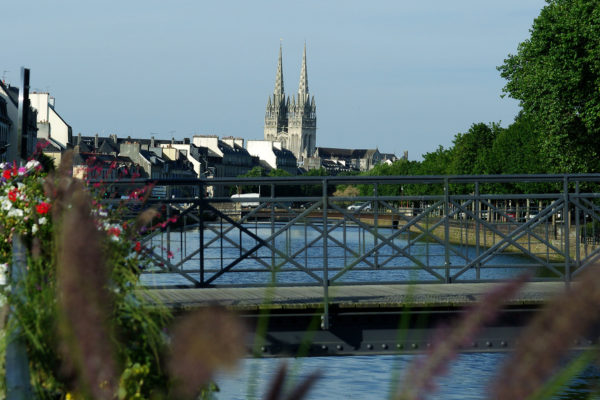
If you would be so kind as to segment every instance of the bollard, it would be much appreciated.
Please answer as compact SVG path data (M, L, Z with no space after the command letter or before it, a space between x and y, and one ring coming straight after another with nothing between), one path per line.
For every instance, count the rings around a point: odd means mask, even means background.
M6 396L7 400L23 400L33 398L30 381L29 367L25 344L15 314L14 306L11 306L9 311L8 320L8 326L11 327L7 340L6 353L6 372L5 376L6 382ZM22 297L22 290L19 286L20 280L24 278L26 271L26 250L19 235L13 235L13 256L10 273L10 281L13 296Z

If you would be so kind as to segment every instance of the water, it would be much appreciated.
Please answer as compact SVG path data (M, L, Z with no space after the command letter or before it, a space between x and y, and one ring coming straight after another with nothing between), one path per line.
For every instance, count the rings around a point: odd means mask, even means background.
M328 357L288 359L243 359L235 372L219 373L215 379L221 391L215 396L219 400L254 400L263 398L281 363L286 363L291 376L297 382L306 377L314 371L319 371L322 375L306 398L310 400L325 399L354 399L385 400L390 399L391 382L400 382L404 373L416 356L401 356ZM500 353L474 353L459 355L452 363L447 373L435 381L436 389L428 398L450 400L488 399L488 389L503 362L509 355ZM553 399L590 399L589 395L595 392L593 383L599 381L600 371L597 367L589 367L583 374L572 381Z
M236 372L220 373L215 379L221 390L215 397L219 400L242 399L262 399L281 362L287 362L292 377L301 379L317 369L322 375L307 399L389 399L391 382L397 382L415 356L324 357L289 359L244 359ZM460 354L453 362L446 376L438 380L439 390L432 395L431 399L486 399L486 390L507 355L495 353ZM343 274L338 282L434 280L434 276L420 268L412 267L415 262L433 266L443 265L445 254L442 246L429 243L419 243L409 249L408 254L389 263L381 270L368 270L368 261L374 261L372 257L357 265L358 270ZM304 265L311 265L311 259L320 266L323 247L317 230L306 226L292 227L288 234L277 236L275 246L288 254L297 253L306 242L317 241L294 259ZM239 273L221 275L215 284L229 284L268 283L272 277L267 267L272 260L270 251L262 249L257 253L267 265L255 259L248 259L236 267ZM508 278L527 268L528 260L514 255L499 255L488 261L480 273L483 279ZM580 399L587 398L590 383L600 376L598 369L590 368L560 394L556 399ZM217 240L205 253L205 261L209 269L216 271L239 255L239 250L231 246L221 248ZM345 237L349 247L368 251L374 244L373 238L363 234L357 227L348 226L344 229L338 228L331 235L340 241ZM198 231L188 233L179 241L171 239L172 262L176 263L190 255L199 243ZM289 283L311 283L314 278L285 264L277 276L278 281ZM143 276L143 283L168 285L189 283L176 274L155 274ZM344 265L353 256L349 251L334 245L329 250L330 265L335 276L335 265ZM475 257L475 249L467 247L456 247L451 258L454 271L465 262L461 257L471 258ZM256 240L231 231L227 236L238 243L240 239L247 250L256 244ZM271 225L257 224L248 226L256 235L265 238L271 236ZM197 271L198 258L191 257L184 267L191 272ZM152 244L157 248L165 247L166 238L157 237ZM408 242L406 237L394 238L394 245L403 246ZM462 277L467 279L474 279L476 273L473 269ZM205 244L216 235L207 230L205 234ZM379 254L382 259L392 250L384 247ZM323 275L316 267L314 272L319 278ZM274 261L278 264L283 259L277 256ZM516 268L501 268L502 265L511 265Z
M394 236L391 245L383 246L374 254L361 258L379 243L372 235L356 226L344 226L329 232L328 249L329 280L336 283L363 282L409 282L413 281L434 282L444 278L445 252L444 246L436 243L420 242L409 245L407 235ZM269 248L262 247L234 267L231 273L222 274L211 284L222 285L266 284L272 280L270 268L273 263L278 269L276 278L279 283L309 283L320 285L323 278L323 246L320 230L323 226L297 225L275 237L274 246L280 253L274 256ZM233 230L224 235L228 239L220 240L217 234L222 227L216 224L212 228L204 230L204 241L206 248L204 252L205 280L218 273L248 249L256 246L257 241L248 234ZM199 245L199 231L188 231L184 235L172 234L169 246L166 236L157 236L149 245L157 251L163 250L163 258L167 258L166 251L168 245L172 264L176 264L184 260L183 270L199 280L199 256L193 252ZM497 255L486 260L480 269L471 268L460 275L459 280L475 280L478 272L480 279L501 279L513 276L527 268L533 267L533 262L525 257L516 255ZM451 276L461 270L467 260L472 260L477 256L475 248L468 246L453 246L449 255ZM142 276L142 283L157 285L171 285L190 284L186 279L177 274L162 273ZM256 223L245 225L254 235L266 239L279 230L283 230L283 224ZM390 228L380 228L379 233L390 238L398 231ZM354 262L357 264L348 271L342 271L343 267ZM240 243L244 250L234 247ZM295 262L284 258L284 253ZM380 268L372 268L376 263ZM308 272L299 269L303 266ZM339 244L346 243L346 248Z

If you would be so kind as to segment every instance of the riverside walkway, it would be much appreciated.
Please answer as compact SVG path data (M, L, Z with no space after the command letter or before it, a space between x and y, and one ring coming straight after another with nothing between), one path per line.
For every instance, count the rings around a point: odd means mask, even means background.
M499 323L486 329L469 351L498 351L510 348L519 329L552 294L563 290L582 272L595 264L600 255L600 174L579 175L332 177L258 178L221 178L197 180L152 180L156 193L144 205L127 205L133 215L149 205L161 210L161 219L151 222L160 229L148 230L141 243L152 263L143 273L142 281L158 299L177 311L217 304L237 311L248 321L251 333L264 328L260 349L265 355L276 356L285 354L334 355L423 350L435 325L451 321L493 285L527 272L533 281L504 310ZM344 190L353 186L362 190L362 196L348 196ZM233 198L230 193L256 191L256 195ZM310 346L303 344L307 335L311 336Z

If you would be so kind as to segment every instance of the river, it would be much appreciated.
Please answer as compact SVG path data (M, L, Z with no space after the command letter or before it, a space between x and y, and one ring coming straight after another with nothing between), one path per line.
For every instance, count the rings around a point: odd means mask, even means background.
M235 372L219 373L216 380L221 390L215 397L219 400L247 400L262 399L280 364L284 361L296 381L305 377L314 371L319 371L322 375L306 398L311 400L324 399L350 399L383 400L389 399L392 383L401 381L401 377L416 356L401 356L328 357L286 359L243 359ZM473 353L459 355L452 363L447 373L436 380L437 390L428 398L450 400L487 399L487 389L507 355L498 353ZM597 367L590 367L583 374L568 385L555 399L586 399L596 388L592 387L593 382L597 382L600 372Z

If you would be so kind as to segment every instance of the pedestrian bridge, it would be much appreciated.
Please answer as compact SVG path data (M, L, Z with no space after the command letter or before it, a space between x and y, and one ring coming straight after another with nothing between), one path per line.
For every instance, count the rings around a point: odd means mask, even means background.
M510 349L514 333L551 294L561 290L597 260L600 249L600 174L581 175L316 177L179 180L158 180L151 182L158 196L150 196L146 204L126 203L131 215L152 204L161 210L160 229L149 230L141 242L153 262L141 279L167 304L179 310L218 303L237 310L255 325L268 309L270 315L266 339L260 347L267 356L300 351L308 331L314 334L305 350L310 354L355 354L364 352L413 351L427 347L426 334L434 322L448 320L496 283L527 272L532 282L520 299L507 308L505 322L490 330L471 351ZM401 343L397 337L401 323L410 328ZM132 183L115 182L114 187L126 190Z

